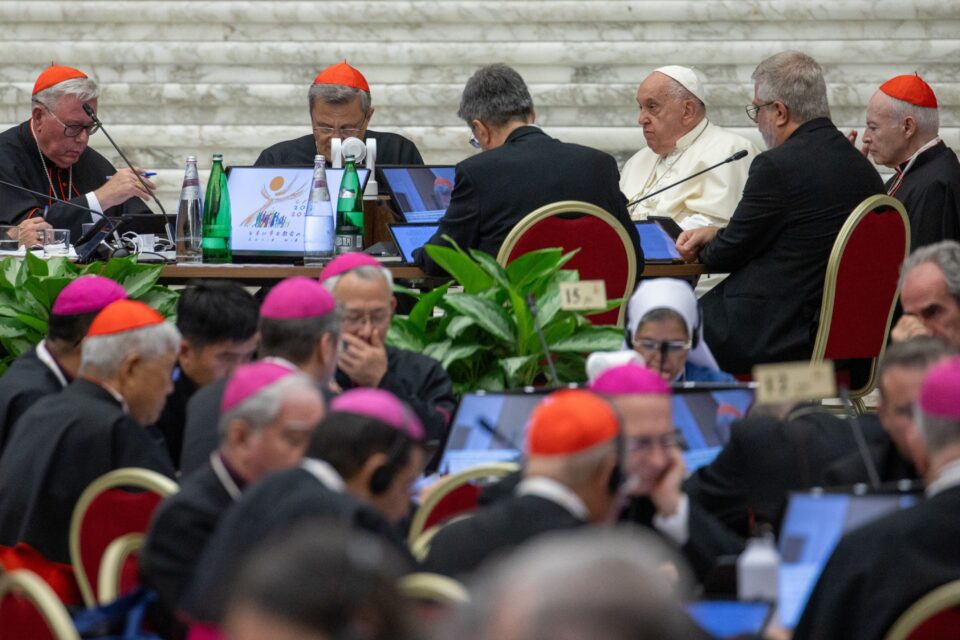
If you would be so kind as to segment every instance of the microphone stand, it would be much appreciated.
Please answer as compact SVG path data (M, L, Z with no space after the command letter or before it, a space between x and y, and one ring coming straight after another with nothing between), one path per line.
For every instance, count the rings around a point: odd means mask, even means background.
M164 226L168 241L174 244L174 237L171 231L168 218L165 210L163 206L152 190L148 188L143 178L112 138L93 109L88 103L84 103L83 108L85 112L101 129L111 144L140 182L144 190L150 194L153 200L159 208L164 218Z

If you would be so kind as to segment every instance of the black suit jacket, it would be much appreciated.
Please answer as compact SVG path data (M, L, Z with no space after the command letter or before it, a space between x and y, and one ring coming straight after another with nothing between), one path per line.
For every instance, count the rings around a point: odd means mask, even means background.
M909 218L911 231L911 249L945 240L960 240L960 162L954 152L941 141L919 155L905 175L901 185L893 196L903 203ZM887 189L896 178L892 177L887 183Z
M740 536L751 536L751 521L778 526L789 492L804 490L819 485L826 469L834 461L856 451L855 439L846 421L822 411L798 413L784 421L771 417L749 417L733 424L728 442L714 461L693 474L685 483L685 489L692 501L698 503Z
M700 253L701 260L711 271L731 273L729 277L702 298L705 337L722 370L734 373L749 373L753 364L810 359L817 329L826 265L835 239L844 222L856 206L869 196L885 192L876 170L828 119L820 118L802 124L784 143L757 156L751 165L741 201L727 226Z
M220 440L218 426L221 403L227 380L221 379L208 384L192 395L186 405L186 414L182 437L182 450L179 462L182 475L186 477L206 465L211 453L219 447Z
M625 226L637 254L638 273L642 269L643 257L636 229L626 210L626 200L619 188L619 171L612 156L597 150L551 138L536 126L523 126L511 132L502 146L468 158L457 165L455 183L450 203L437 231L427 244L448 245L441 237L448 234L464 249L479 249L495 257L508 233L523 217L540 207L557 201L577 200L595 204L610 213ZM415 262L429 274L440 275L446 273L421 248L414 252Z
M535 495L522 495L503 499L479 511L469 518L452 523L442 528L432 540L429 552L423 566L424 570L457 577L469 574L494 557L508 553L518 546L538 536L552 531L576 528L587 524L559 504Z
M960 578L960 493L960 487L954 486L912 508L897 512L849 533L843 537L831 556L812 593L793 636L795 640L817 639L824 640L856 638L860 640L881 640L898 617L915 601L938 586Z
M2 453L6 442L10 439L14 425L21 415L41 398L61 391L63 387L55 375L37 356L35 348L31 348L15 360L0 379L0 453Z

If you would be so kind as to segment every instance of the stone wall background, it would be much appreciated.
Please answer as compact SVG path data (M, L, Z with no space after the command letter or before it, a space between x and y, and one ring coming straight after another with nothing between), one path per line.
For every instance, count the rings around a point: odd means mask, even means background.
M0 0L0 124L4 129L27 118L33 79L50 61L82 68L103 87L99 113L115 139L136 163L160 172L161 196L168 211L175 211L185 155L196 154L205 175L213 152L224 152L227 165L250 164L264 146L309 132L306 91L317 71L343 57L362 70L370 82L376 111L371 127L399 132L413 139L429 163L455 163L474 151L467 144L469 130L454 116L461 88L476 66L500 60L516 67L530 85L540 123L550 135L606 150L622 162L645 143L636 122L635 89L647 72L666 63L698 66L706 75L709 118L763 143L742 110L752 97L751 71L764 56L793 47L813 55L825 69L834 121L843 128L862 128L865 104L878 85L892 75L917 71L931 83L941 104L942 138L955 149L960 148L960 3L956 0L525 0L521 1L409 0L348 1ZM120 160L101 133L91 143L117 165Z

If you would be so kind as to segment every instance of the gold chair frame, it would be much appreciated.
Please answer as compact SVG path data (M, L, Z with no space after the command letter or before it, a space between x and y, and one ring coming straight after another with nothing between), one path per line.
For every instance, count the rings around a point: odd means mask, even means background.
M885 640L906 640L917 627L935 614L946 609L960 605L960 579L945 584L933 590L922 597L901 614L885 636Z
M409 599L427 601L446 606L457 606L469 603L470 599L469 592L461 582L444 575L425 572L407 574L398 582L398 589L401 595Z
M436 482L418 508L411 524L407 540L408 544L413 545L423 532L425 524L431 512L441 502L444 497L457 488L473 480L483 478L501 478L519 470L519 466L515 463L492 463L484 465L479 465L445 477Z
M848 217L837 236L830 254L824 281L823 295L820 312L820 321L810 363L816 364L824 361L832 320L832 313L836 297L837 281L841 260L852 235L865 216L879 208L889 207L898 212L904 225L905 234L904 253L901 262L909 256L911 238L909 222L905 209L899 201L892 197L884 195L874 195L861 202ZM876 386L876 365L885 352L886 340L879 353L872 361L867 382L860 389L850 390L850 398L859 413L864 413L866 408L862 400ZM889 308L884 335L889 335L893 313L899 296L899 283Z
M619 308L617 326L623 327L626 303L636 285L637 275L637 261L633 245L627 232L613 215L596 205L580 201L568 200L551 203L539 208L528 214L517 223L506 237L497 255L497 262L505 268L510 255L523 235L536 224L545 219L563 214L584 214L601 219L614 229L623 244L628 263L627 282L627 291L621 296L623 300Z
M83 566L80 550L80 525L87 510L100 493L113 488L132 487L158 494L163 498L169 497L178 491L179 487L176 482L152 470L130 467L125 467L111 471L94 480L82 493L74 509L71 519L69 535L69 546L71 561L85 605L91 607L98 603L90 582Z
M116 539L109 544L103 555L99 569L97 586L99 603L103 606L114 601L119 597L120 585L124 564L129 557L143 547L145 540L145 535L141 533L129 533Z
M35 606L55 637L59 640L81 640L65 607L50 587L41 578L31 571L24 569L16 569L0 574L0 601L9 593L14 593L27 599Z

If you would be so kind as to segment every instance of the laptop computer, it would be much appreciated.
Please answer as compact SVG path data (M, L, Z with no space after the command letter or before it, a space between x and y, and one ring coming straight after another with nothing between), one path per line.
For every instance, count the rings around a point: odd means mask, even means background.
M779 544L781 559L779 574L779 624L788 629L793 629L799 621L804 608L830 556L841 538L845 533L895 511L913 506L922 499L922 493L916 492L857 495L849 493L794 493L790 495L785 517L781 529Z
M685 604L686 613L704 630L716 638L734 638L742 636L760 636L771 618L773 607L771 603L761 602L747 602L723 600L701 600Z
M304 219L311 188L313 167L264 167L234 166L227 169L227 183L231 206L231 248L234 255L253 261L258 259L276 262L290 262L302 258L304 249ZM326 176L332 205L335 210L344 169L326 168ZM365 185L370 173L367 168L357 168L361 191Z
M644 262L649 263L671 264L684 262L675 246L676 240L682 230L673 219L659 216L652 216L645 220L634 222L640 238L640 242L644 253Z
M435 223L443 216L449 204L455 178L455 167L451 165L435 165L397 166L383 165L379 167L387 190L398 212L406 223Z
M437 223L401 223L387 225L402 262L406 264L414 264L413 251L423 246L436 232L439 227Z
M672 416L674 424L681 433L684 441L683 456L687 469L691 473L713 461L729 439L731 425L736 420L745 417L754 403L755 390L746 384L687 383L682 386L674 386L672 398Z

